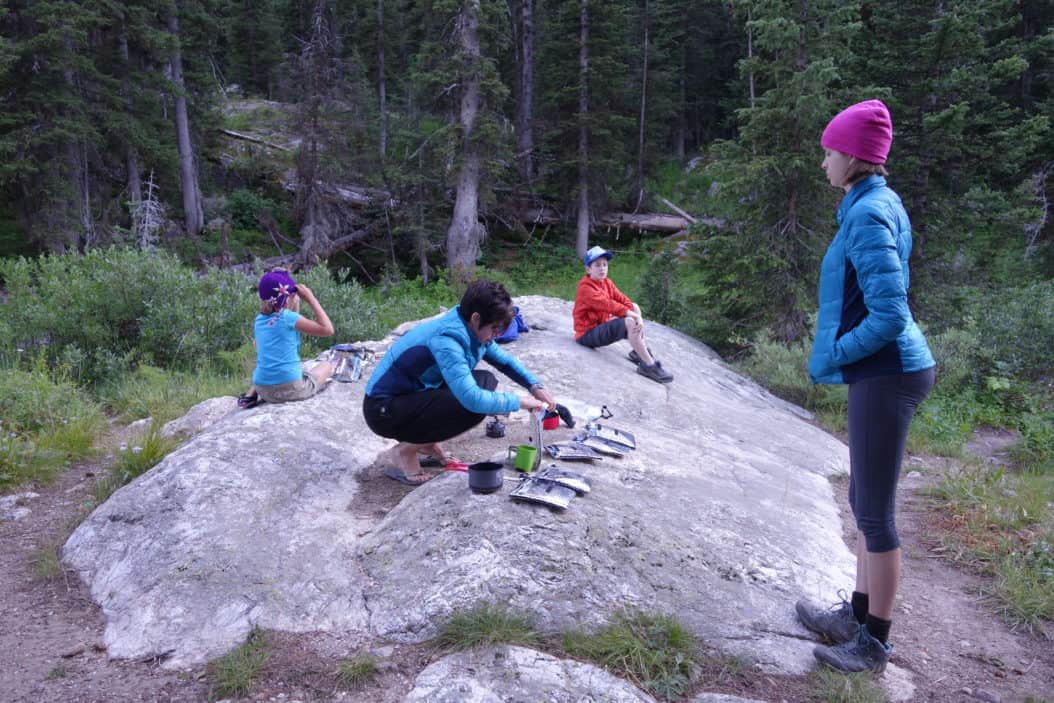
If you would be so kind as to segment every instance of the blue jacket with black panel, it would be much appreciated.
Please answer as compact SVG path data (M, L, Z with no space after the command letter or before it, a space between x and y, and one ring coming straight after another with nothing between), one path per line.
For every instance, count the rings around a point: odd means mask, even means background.
M484 415L510 413L520 408L517 394L488 391L477 384L471 371L483 359L524 388L539 382L516 358L507 353L496 342L480 343L459 313L459 305L451 310L434 320L420 324L396 341L382 358L366 386L365 393L372 398L389 398L448 386L461 405L471 412Z
M899 197L880 175L871 175L855 184L845 195L837 213L839 228L822 261L819 285L819 308L815 338L808 372L814 383L851 383L866 378L914 372L934 367L934 360L923 335L914 320L908 305L909 271L908 262L912 246L911 225Z

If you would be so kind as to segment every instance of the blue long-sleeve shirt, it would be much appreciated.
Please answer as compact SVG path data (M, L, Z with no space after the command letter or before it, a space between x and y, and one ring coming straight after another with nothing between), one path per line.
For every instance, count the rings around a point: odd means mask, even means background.
M540 381L518 361L494 342L481 344L460 315L459 305L440 317L417 326L395 342L381 360L368 381L365 392L370 398L388 398L448 386L461 405L471 412L485 415L511 413L519 408L519 399L516 394L484 390L476 382L471 372L481 360L485 360L515 382L526 388Z

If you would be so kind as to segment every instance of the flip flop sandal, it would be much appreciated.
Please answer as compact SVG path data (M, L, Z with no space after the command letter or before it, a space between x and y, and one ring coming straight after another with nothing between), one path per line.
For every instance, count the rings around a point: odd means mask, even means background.
M419 457L419 466L423 468L435 468L442 467L451 470L459 470L466 469L470 465L452 458L444 463L441 459L431 455L427 455Z
M383 475L388 478L395 480L402 484L415 487L422 485L433 478L432 476L418 480L414 480L407 476L403 471L396 468L389 468L384 471Z
M242 409L249 409L255 407L263 402L258 395L251 395L242 394L237 400L238 407Z

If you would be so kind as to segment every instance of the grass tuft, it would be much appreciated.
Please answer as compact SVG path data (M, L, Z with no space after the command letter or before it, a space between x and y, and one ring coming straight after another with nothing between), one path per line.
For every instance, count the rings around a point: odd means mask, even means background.
M886 703L887 697L884 691L873 676L868 673L848 674L837 671L826 666L817 666L809 676L812 690L811 700L826 703Z
M441 630L436 643L445 649L460 650L486 645L504 643L532 647L538 646L541 642L541 638L528 617L515 613L500 606L485 604L467 612L455 615Z
M570 632L564 634L564 648L570 654L593 662L665 700L672 700L686 695L695 680L696 660L701 656L701 650L692 635L672 617L639 613L624 613L615 617L613 622L594 633Z
M247 389L251 368L239 376L206 368L195 372L171 371L149 366L140 366L136 371L103 388L101 392L108 409L124 422L149 417L162 424L183 415L191 407L204 400L225 395L237 395ZM232 366L243 366L243 358L250 348L224 354Z
M342 684L350 687L359 686L371 678L377 672L377 660L371 655L367 653L361 653L352 658L341 662L338 668L337 677Z
M996 604L996 609L1012 627L1022 627L1032 632L1050 632L1044 622L1054 621L1054 510L1054 475L1027 473L1019 474L985 466L974 466L949 476L928 492L937 508L931 513L940 538L942 553L955 562L995 578L987 592Z
M63 665L58 665L49 671L45 678L45 679L50 681L65 678L68 674L67 670Z
M40 545L37 552L32 561L33 578L39 581L48 581L57 578L62 572L61 562L59 554L59 545L55 543L49 542Z
M101 505L119 488L125 485L155 466L169 453L178 446L178 440L161 435L161 422L154 421L146 433L130 442L120 453L115 464L111 467L109 475L97 482L93 490L94 504Z
M254 682L269 659L269 654L266 649L267 641L265 633L258 629L253 629L249 634L246 642L238 648L209 664L208 670L212 683L209 694L210 701L234 697L242 697L248 695Z
M98 405L80 388L60 376L57 381L38 359L30 370L18 368L0 368L0 490L27 483L48 483L69 461L86 457L92 454L95 439L105 425L105 419Z

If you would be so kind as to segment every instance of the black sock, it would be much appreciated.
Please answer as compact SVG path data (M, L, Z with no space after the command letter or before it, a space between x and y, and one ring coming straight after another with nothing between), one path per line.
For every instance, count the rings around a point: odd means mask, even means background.
M891 620L885 620L870 614L866 615L866 626L869 633L874 637L884 644L887 642L889 633L891 626Z
M857 591L853 591L851 598L851 604L855 619L862 624L866 621L869 604L869 596L865 593L861 593Z

